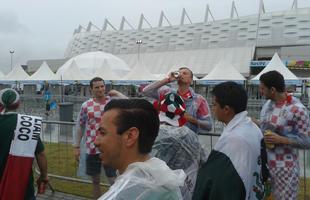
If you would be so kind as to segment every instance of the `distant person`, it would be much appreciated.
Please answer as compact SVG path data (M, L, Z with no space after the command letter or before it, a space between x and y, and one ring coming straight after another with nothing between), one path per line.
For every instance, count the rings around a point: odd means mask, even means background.
M50 104L51 106L52 95L50 90L49 89L49 85L46 83L44 87L43 96L43 98L45 103L46 109L46 113L44 113L48 116L49 114L50 109L51 111Z
M292 94L285 92L285 83L283 75L276 71L271 71L265 73L260 76L260 85L259 87L262 94L267 100L261 111L259 123L262 131L266 134L264 138L267 148L267 154L269 171L271 176L271 185L272 193L275 199L297 199L299 180L299 160L298 149L310 149L310 140L309 136L310 132L310 128L309 113L305 106L296 98L292 96Z
M31 200L35 199L34 192L32 166L34 157L36 158L40 172L40 176L37 182L39 184L47 184L48 180L47 173L47 163L43 145L41 141L40 136L42 125L42 120L40 117L20 114L17 114L16 111L20 104L19 94L14 89L4 89L0 91L0 173L0 200Z
M165 78L160 81L152 83L144 88L142 92L143 95L154 98L155 99L159 99L166 94L172 91L180 95L185 102L186 106L186 112L184 115L187 121L186 126L196 133L210 131L212 127L211 117L210 112L209 106L206 100L202 95L196 94L190 86L193 80L193 72L189 68L185 67L181 67L177 72L170 73L168 78ZM178 87L172 89L164 85L176 81L177 81Z
M226 125L222 133L210 154L206 163L199 170L193 197L194 200L233 200L262 199L264 194L263 187L260 177L261 171L260 145L263 136L260 130L257 126L247 115L246 106L247 108L247 93L243 87L234 82L225 82L215 86L212 92L213 96L212 110L214 115L217 120L222 122Z
M109 101L113 98L128 98L117 91L111 90L108 94L108 96L105 95L105 85L103 79L99 77L94 77L90 82L90 86L91 92L93 97L83 103L81 107L80 113L77 120L77 130L75 134L74 155L75 153L76 160L80 161L80 156L82 156L80 150L80 145L85 146L86 150L86 174L91 176L93 185L93 195L95 199L99 198L101 194L100 187L100 177L102 164L99 158L99 150L96 148L94 143L97 135L100 134L98 130L102 115L104 111L104 108ZM113 183L116 175L115 170L107 166L103 166L106 174L111 184ZM81 144L82 137L84 138ZM80 163L81 165L84 165L84 163Z
M181 192L184 199L192 199L192 196L196 181L198 170L201 166L207 160L207 156L199 141L198 135L186 126L186 120L184 116L186 106L182 98L178 95L174 93L168 93L164 98L154 102L154 106L158 109L160 122L161 123L158 136L156 139L152 149L151 155L165 161L172 170L183 169L187 176L184 186L181 187Z
M179 187L184 185L185 175L183 170L171 170L164 161L154 157L152 159L149 155L155 140L158 134L159 126L159 121L157 112L154 108L151 103L143 99L123 99L119 100L113 100L106 105L99 129L100 133L96 139L96 145L102 153L101 158L103 163L118 170L118 176L113 184L106 193L101 196L98 200L126 199L130 200L136 199L143 200L158 199L162 200L166 199L173 200L182 199Z

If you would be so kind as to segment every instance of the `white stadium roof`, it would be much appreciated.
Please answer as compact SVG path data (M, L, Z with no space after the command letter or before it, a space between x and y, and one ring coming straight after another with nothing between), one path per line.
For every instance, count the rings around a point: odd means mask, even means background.
M249 61L253 59L254 51L254 47L278 46L301 45L310 44L310 8L298 8L295 4L292 10L266 13L262 11L258 21L258 14L240 17L232 17L228 19L210 21L207 19L200 23L184 24L185 10L183 10L182 17L183 20L180 25L176 25L162 26L162 20L164 16L161 16L161 22L159 27L144 28L140 22L137 29L124 30L122 24L118 31L106 20L102 30L92 29L93 24L89 22L88 29L83 29L81 25L75 31L65 53L65 57L70 57L78 55L82 53L95 50L109 52L120 57L132 67L136 63L138 53L144 63L148 66L150 71L157 74L166 73L167 69L175 65L185 65L193 69L194 73L204 75L210 72L215 65L221 59L225 59L232 63L239 72L246 76L249 76ZM136 43L137 40L143 40L139 47ZM106 30L109 24L115 30ZM210 15L210 9L206 14ZM144 22L144 18L139 21Z

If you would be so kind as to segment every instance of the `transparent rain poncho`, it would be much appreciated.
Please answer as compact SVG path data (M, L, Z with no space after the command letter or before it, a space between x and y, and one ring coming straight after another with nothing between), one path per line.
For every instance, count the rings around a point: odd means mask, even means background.
M166 162L169 167L174 170L177 169L182 169L186 172L187 177L185 181L185 185L181 187L183 199L191 199L194 189L199 166L207 160L207 156L199 141L197 133L196 134L186 126L178 127L163 124L160 127L159 134L154 144L152 149L151 156L159 158Z
M151 158L144 162L136 162L129 165L124 173L120 175L116 178L115 182L106 193L99 198L99 200L156 200L175 200L182 199L182 196L179 187L183 185L185 180L186 176L183 170L172 170L167 166L165 162L157 158Z

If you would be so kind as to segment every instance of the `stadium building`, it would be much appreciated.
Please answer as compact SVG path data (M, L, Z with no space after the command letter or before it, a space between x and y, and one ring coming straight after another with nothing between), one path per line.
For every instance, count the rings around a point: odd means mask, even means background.
M90 51L103 51L113 54L122 59L132 68L139 58L151 73L158 74L166 73L173 67L186 65L190 67L196 75L200 77L209 73L220 60L224 60L230 63L241 73L247 77L258 73L268 62L276 51L284 62L298 77L309 77L310 62L310 8L297 8L297 0L294 1L290 10L278 12L265 12L263 1L261 0L258 14L247 16L239 16L234 2L232 4L230 18L221 20L215 20L208 5L206 9L204 21L200 23L192 23L190 17L183 8L180 25L172 25L162 11L157 27L152 27L142 13L136 29L123 17L118 29L106 19L101 29L90 22L86 28L80 26L75 30L66 50L64 59L48 60L47 62L54 71L63 63L71 57ZM35 71L43 61L35 60L30 60L27 64L30 73Z

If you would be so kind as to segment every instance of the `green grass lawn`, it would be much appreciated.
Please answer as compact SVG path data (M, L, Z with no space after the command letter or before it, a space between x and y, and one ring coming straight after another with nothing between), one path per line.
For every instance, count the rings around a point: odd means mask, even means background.
M76 176L77 172L78 164L75 160L73 153L73 149L71 145L67 144L45 143L45 150L48 161L48 173L51 174L68 177L75 178L79 178ZM91 198L92 196L92 184L81 183L53 178L50 178L50 182L52 186L55 190L80 196ZM303 200L304 198L304 182L301 178L300 185L298 199ZM310 199L310 179L307 179L307 185L306 190L307 188L306 199ZM104 192L109 188L102 186L102 192ZM102 181L107 184L107 179L103 176Z
M301 200L305 200L303 199L310 200L310 180L308 177L307 181L306 190L306 194L304 194L304 182L303 178L300 179L299 190L298 199ZM306 196L306 198L303 197Z
M75 175L77 174L78 164L75 160L73 153L72 145L58 143L60 144L52 143L44 143L45 147L45 152L47 157L48 163L48 173L56 175L74 178L79 178ZM56 178L49 177L49 181L52 187L57 191L63 192L85 197L92 198L92 186L91 184L68 181ZM102 192L104 192L109 188L102 186ZM102 180L105 183L107 183L105 176Z

